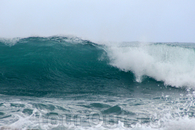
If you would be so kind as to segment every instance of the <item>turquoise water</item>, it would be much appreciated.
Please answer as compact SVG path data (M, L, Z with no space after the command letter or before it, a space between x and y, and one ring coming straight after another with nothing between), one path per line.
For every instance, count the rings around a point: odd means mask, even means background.
M195 108L194 104L195 72L195 45L192 43L140 43L136 42L116 43L95 43L77 38L65 37L36 37L9 39L0 39L0 127L3 129L144 129L169 129L187 128L186 123L189 129L194 129L194 116Z

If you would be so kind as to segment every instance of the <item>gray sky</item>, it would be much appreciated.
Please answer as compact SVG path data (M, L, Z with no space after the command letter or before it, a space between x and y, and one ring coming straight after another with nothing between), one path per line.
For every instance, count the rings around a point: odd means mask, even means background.
M130 41L175 42L195 42L195 0L0 0L0 37L16 37L39 36L66 35L72 35L95 41Z

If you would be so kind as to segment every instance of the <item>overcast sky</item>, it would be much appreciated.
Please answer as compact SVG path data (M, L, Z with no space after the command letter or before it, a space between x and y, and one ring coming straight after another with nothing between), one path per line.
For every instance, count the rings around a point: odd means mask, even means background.
M95 41L135 41L168 42L195 42L195 0L0 0L0 37L16 37L39 36L66 35L71 35Z

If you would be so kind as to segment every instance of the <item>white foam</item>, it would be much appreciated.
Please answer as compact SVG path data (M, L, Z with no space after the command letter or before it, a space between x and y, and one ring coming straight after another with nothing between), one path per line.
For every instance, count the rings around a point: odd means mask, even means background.
M165 44L139 44L141 45L134 46L130 45L126 46L119 46L121 45L113 46L108 46L107 50L108 54L109 57L111 61L110 64L124 71L131 71L135 74L137 82L141 82L142 80L143 75L146 75L155 79L158 81L164 81L165 84L177 87L181 87L185 86L193 88L195 88L195 52L193 49L176 46L173 46Z
M15 38L0 38L0 42L4 43L5 45L12 46L16 44L21 38L17 37Z
M190 130L194 130L195 126L194 124L195 118L190 115L191 110L193 110L194 106L193 94L186 95L188 96L183 98L185 99L180 98L175 100L175 104L168 104L167 102L161 103L153 101L153 103L146 104L139 107L130 105L125 105L125 109L135 112L134 109L136 109L141 112L143 108L145 112L149 113L148 117L150 121L143 124L141 120L137 120L135 125L133 124L129 127L125 126L124 122L131 123L126 120L127 117L125 115L118 118L118 116L110 116L112 117L107 116L99 118L96 120L92 120L93 115L88 118L86 115L92 115L97 112L101 115L100 111L88 108L80 107L77 105L82 102L86 104L88 102L81 100L75 101L74 99L66 100L62 99L42 98L34 98L20 97L23 99L19 101L18 97L12 97L8 96L3 98L2 96L0 102L7 101L0 108L1 112L13 115L11 117L7 117L1 120L0 121L0 129L7 129L11 130L18 129L24 130L29 129L56 129L79 130L139 130L182 130L186 129ZM111 105L123 103L130 104L132 103L128 102L129 99L120 98L116 98L118 101ZM45 104L45 106L53 105L56 109L48 109L47 107L43 108L34 106L33 104ZM27 114L23 113L24 108L25 109L33 110L31 114ZM46 114L51 112L58 113L58 115L54 115L49 117L45 116ZM72 122L66 120L65 115L70 113ZM111 119L118 121L114 124L105 122ZM58 109L57 110L58 106L72 111L65 111ZM97 102L102 102L104 98L113 98L115 97L102 97L103 99ZM77 111L89 111L89 113L81 113ZM81 114L78 118L74 115ZM157 109L155 110L154 106L162 109ZM183 115L184 112L187 112L188 114ZM19 104L14 106L10 104ZM54 120L50 120L52 116ZM182 110L178 109L182 107ZM86 121L86 126L85 124L84 120Z
M71 130L73 129L82 130L195 130L195 123L194 125L195 119L191 119L187 117L183 118L182 118L178 120L170 120L170 121L165 123L164 125L166 126L162 127L158 127L160 128L154 127L150 125L137 124L133 126L130 128L124 127L124 123L123 123L119 121L117 126L113 128L103 127L105 126L95 127L72 127Z
M195 126L194 122L195 124L195 119L193 119L195 118L191 119L187 117L183 117L185 118L181 118L178 120L173 120L168 123L167 124L166 128L163 129L165 130L195 130Z

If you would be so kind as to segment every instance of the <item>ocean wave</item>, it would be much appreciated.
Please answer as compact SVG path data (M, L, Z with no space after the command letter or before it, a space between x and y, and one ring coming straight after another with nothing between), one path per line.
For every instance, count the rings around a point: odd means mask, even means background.
M193 45L187 46L189 44L171 43L168 44L164 43L159 43L141 44L137 42L112 44L102 43L100 44L74 37L53 36L55 37L30 37L26 38L4 39L0 39L0 75L1 85L6 86L31 86L36 87L60 86L82 86L80 84L86 84L83 86L91 86L88 84L93 81L91 85L98 82L99 83L106 84L112 80L112 84L124 84L124 82L131 84L135 81L140 83L151 78L155 79L159 83L158 81L162 81L165 85L177 87L182 87L195 88L195 53ZM106 80L110 80L107 83ZM148 77L150 78L143 78Z

